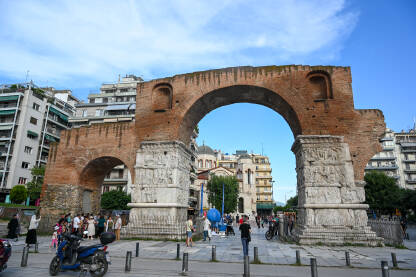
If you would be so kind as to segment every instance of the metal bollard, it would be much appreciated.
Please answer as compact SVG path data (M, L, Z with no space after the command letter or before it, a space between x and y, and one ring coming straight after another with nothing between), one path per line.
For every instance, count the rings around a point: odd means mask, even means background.
M254 262L260 262L258 255L258 247L254 247Z
M297 265L301 265L300 250L296 250L296 263Z
M137 242L136 245L136 257L139 257L139 242Z
M389 277L389 269L387 261L381 261L381 267L382 273L382 277Z
M217 260L216 257L216 245L212 245L212 261L216 261Z
M393 268L398 268L398 264L396 255L395 253L391 253Z
M247 255L248 256L244 256L244 272L243 277L250 277L250 267L249 256Z
M180 245L178 242L177 247L177 252L176 259L179 260L180 260Z
M125 272L127 272L131 271L131 263L132 253L131 251L127 251L126 257L125 268Z
M350 255L348 251L345 252L346 266L351 266L350 257Z
M26 267L27 265L29 250L29 248L28 247L24 247L23 250L21 263L21 267Z
M182 272L188 272L188 253L183 253L183 259L182 268Z
M35 247L35 253L39 253L38 248L38 242L36 242Z
M314 277L318 277L317 266L316 258L312 258L310 259L311 265L311 276Z

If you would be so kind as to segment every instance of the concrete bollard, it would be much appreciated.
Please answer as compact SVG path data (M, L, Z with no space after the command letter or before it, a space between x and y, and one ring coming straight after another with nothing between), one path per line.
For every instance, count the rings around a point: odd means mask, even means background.
M139 242L137 242L136 245L136 257L139 257Z
M210 261L217 261L216 256L216 245L212 245L212 260Z
M393 268L398 268L398 264L396 255L395 253L391 253Z
M26 267L27 265L29 250L29 248L28 247L24 247L23 250L21 263L21 267Z
M247 255L248 256L244 256L244 272L243 277L250 277L250 267L249 256Z
M296 250L296 263L297 265L301 265L300 250Z
M381 267L382 273L382 277L389 277L389 269L387 261L381 261Z
M254 247L254 262L256 263L260 262L258 255L258 247Z
M189 259L188 253L183 253L183 259L182 268L182 272L186 273L187 271L188 273L188 257Z
M348 251L345 252L346 266L351 266L350 255Z
M180 260L180 244L179 243L177 244L176 259L179 260Z
M131 251L127 251L126 256L125 268L125 272L130 272L131 270L131 263L132 253Z
M316 258L312 258L310 259L311 265L311 276L314 277L318 277L317 266Z

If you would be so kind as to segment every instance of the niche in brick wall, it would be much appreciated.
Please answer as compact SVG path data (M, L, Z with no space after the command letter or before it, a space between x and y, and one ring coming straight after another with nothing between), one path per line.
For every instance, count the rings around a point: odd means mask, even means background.
M172 109L172 104L173 90L171 85L166 83L161 83L163 84L158 84L153 88L152 97L152 108L154 112L165 112L168 110Z
M307 77L309 81L310 88L312 96L315 100L320 100L333 99L332 84L330 75L325 71L324 71L318 70L320 71L313 71L308 74Z

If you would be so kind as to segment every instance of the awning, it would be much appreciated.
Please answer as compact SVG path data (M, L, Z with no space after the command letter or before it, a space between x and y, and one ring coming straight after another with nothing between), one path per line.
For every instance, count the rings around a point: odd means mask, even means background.
M38 134L35 132L28 130L27 133L29 135L31 135L35 137L38 137Z
M123 104L121 105L111 105L107 106L105 110L109 111L110 110L128 110L129 106L129 104Z
M15 109L13 110L0 110L0 115L8 115L15 114L16 110Z
M11 95L9 96L0 96L0 101L5 101L18 100L19 96L17 95Z
M2 125L4 126L0 126L0 130L11 130L13 126L14 125Z
M56 109L52 107L51 106L49 110L51 110L49 111L55 114L61 118L63 120L67 122L68 120L68 116L64 114Z
M256 204L257 210L267 210L272 209L276 206L275 205L274 203L258 203Z
M52 142L56 142L56 139L53 137L47 134L45 134L45 138L48 140Z

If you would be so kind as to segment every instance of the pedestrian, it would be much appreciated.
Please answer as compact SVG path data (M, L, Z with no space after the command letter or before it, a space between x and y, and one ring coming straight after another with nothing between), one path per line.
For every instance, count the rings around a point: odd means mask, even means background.
M58 232L59 228L60 227L56 226L55 225L54 230L52 237L51 244L50 244L49 248L50 250L53 245L53 247L55 250L58 245Z
M241 216L241 218L239 220L239 225L243 224L243 216Z
M212 239L209 236L209 232L211 225L210 221L206 218L208 217L204 217L204 226L203 237L204 237L203 241L206 241L207 236L208 237L210 241Z
M39 223L41 219L40 212L38 209L35 215L32 215L29 226L28 232L26 238L26 243L28 247L31 244L36 244L37 242L37 230Z
M103 215L100 215L99 219L98 220L98 228L97 237L98 237L103 233L105 229L105 225L106 221Z
M247 219L245 216L242 225L241 223L239 229L241 233L241 238L243 249L243 255L248 257L249 243L251 240L251 226L248 224Z
M115 229L116 240L120 240L120 232L122 225L122 221L120 215L117 214L116 217L116 222L114 227Z
M109 216L108 217L106 224L106 232L114 232L114 221L112 219L111 215Z
M12 239L18 240L18 233L19 225L18 216L16 213L11 220L9 222L7 227L8 229L8 233L7 238Z
M77 235L79 233L80 229L81 222L80 217L80 216L78 213L73 220L73 233Z
M193 243L192 238L192 234L194 230L193 223L191 218L189 215L188 220L186 223L186 231L187 233L186 244L188 248L190 244L191 248Z
M240 217L238 213L236 216L236 224L239 225L240 221Z
M92 216L91 216L89 220L88 221L88 238L92 240L95 235L95 224L96 222Z
M260 227L260 217L258 214L255 218L257 226L258 226L259 229Z

